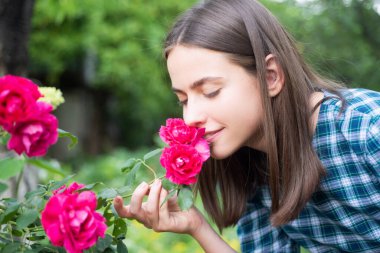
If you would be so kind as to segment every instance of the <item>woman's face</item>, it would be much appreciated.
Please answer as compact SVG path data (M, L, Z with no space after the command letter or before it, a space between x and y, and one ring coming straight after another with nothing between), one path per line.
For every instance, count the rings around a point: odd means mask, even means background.
M249 146L260 150L262 141L261 138L260 128L263 117L262 107L258 81L254 75L250 74L243 68L231 62L225 54L219 52L201 48L193 47L187 47L178 45L171 50L168 57L167 65L172 84L172 88L183 108L183 116L185 121L188 125L205 128L206 132L205 138L211 143L211 153L214 158L219 159L225 158L232 154L243 146Z

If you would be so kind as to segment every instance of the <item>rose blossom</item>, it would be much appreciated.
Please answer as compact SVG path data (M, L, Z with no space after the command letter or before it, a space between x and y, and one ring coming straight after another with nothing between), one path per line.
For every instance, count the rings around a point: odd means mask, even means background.
M74 191L83 187L82 185L74 183L61 193L57 192L51 197L41 215L41 223L46 233L53 245L58 246L62 246L70 253L81 253L95 244L99 237L104 238L105 232L107 228L104 217L95 211L97 205L97 201L95 193L91 191L86 191L79 193Z
M179 184L183 184L187 185L195 183L197 180L196 176L198 175L201 170L203 161L202 157L199 153L193 146L189 145L180 144L176 144L168 147L165 147L160 158L160 162L162 166L166 169L166 173L165 177L174 183Z
M53 193L54 195L59 194L65 194L69 195L74 193L76 191L84 187L86 185L82 184L78 184L77 182L73 182L69 187L67 187L64 185L63 185L59 188L53 191Z
M176 144L182 144L195 145L197 141L201 139L205 132L205 128L198 128L186 125L182 119L178 118L170 118L166 120L166 125L161 127L159 131L159 135L163 141L169 145Z
M16 153L20 154L24 151L29 157L36 156L42 156L46 154L48 147L56 142L58 138L58 122L55 116L51 114L52 106L44 102L37 102L33 107L25 118L15 123L13 128L10 131L11 137L8 143L8 149L12 149L16 151Z
M38 89L38 86L28 79L22 77L7 75L0 78L0 123L7 131L12 128L14 122L23 119L28 113L30 109L38 99L42 96Z

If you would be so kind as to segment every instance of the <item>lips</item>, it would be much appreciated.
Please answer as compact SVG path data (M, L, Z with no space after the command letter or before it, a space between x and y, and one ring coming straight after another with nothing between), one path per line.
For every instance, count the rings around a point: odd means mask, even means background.
M205 137L203 137L207 140L205 141L211 142L215 140L220 134L223 129L218 129L220 130L208 131L205 133Z

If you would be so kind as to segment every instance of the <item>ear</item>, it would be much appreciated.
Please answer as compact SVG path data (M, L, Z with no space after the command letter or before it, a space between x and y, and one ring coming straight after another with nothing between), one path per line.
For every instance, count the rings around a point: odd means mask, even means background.
M284 86L285 80L284 73L282 68L278 62L277 58L272 54L268 54L265 59L266 65L266 80L268 87L268 93L270 97L274 97L278 95L281 91Z

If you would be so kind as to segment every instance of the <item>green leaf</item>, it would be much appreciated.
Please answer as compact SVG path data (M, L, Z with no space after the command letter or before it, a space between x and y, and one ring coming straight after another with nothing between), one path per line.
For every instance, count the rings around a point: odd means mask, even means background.
M42 235L38 235L40 236L33 236L27 237L27 240L32 241L38 241L42 240L46 238L46 236Z
M46 189L44 187L40 187L35 190L28 192L24 195L25 199L28 199L36 196L39 197L44 196L42 195L46 194Z
M25 163L25 160L23 160L16 158L6 158L1 160L0 161L0 179L4 179L5 180L10 178L16 175L22 171L24 167Z
M4 213L4 215L7 215L15 211L20 207L20 203L15 199L6 199L5 202L7 207Z
M132 185L132 183L133 185L136 178L136 174L139 169L141 166L141 162L137 162L134 166L132 170L128 173L126 179L126 183L124 183L128 186Z
M162 152L163 149L159 148L160 149L156 149L146 154L143 159L146 161L147 160L157 155Z
M72 149L78 142L78 138L76 136L69 132L62 130L63 129L58 129L59 137L66 137L70 138L71 142L68 146L68 149Z
M180 189L178 196L178 203L182 211L183 210L188 210L193 204L193 195L192 190L188 187L182 187L184 188Z
M116 189L119 195L124 195L129 192L133 189L130 185L125 185L127 186L123 186L117 189Z
M73 176L74 178L74 175L70 175L68 176L62 180L54 182L50 188L50 190L55 190L66 184Z
M88 190L91 190L98 185L102 185L104 183L100 182L96 182L96 183L89 184L84 186L84 187L77 191L80 192Z
M3 193L6 189L7 191L8 186L5 184L1 182L0 183L0 194Z
M39 214L39 213L37 210L33 209L28 209L24 212L17 218L16 223L19 228L22 229L26 227L32 223L38 218Z
M117 238L118 237L122 236L125 237L125 235L127 232L127 225L125 221L121 218L116 218L114 222L114 226L112 235Z
M164 200L163 201L160 206L161 206L167 202L168 200L169 199L174 196L177 192L177 190L171 190Z
M132 169L135 163L136 163L136 159L135 158L131 158L127 160L121 169L122 172L125 173L129 173Z
M98 197L97 200L97 205L96 210L97 210L107 205L107 200L100 197Z
M23 231L14 229L12 229L12 235L17 237L21 237L23 235Z
M104 210L103 215L103 216L106 220L106 223L107 227L113 226L111 225L114 223L115 219L115 217L110 209L110 206L109 206Z
M117 242L117 253L128 253L128 251L127 246L122 242L124 241L120 240Z
M111 209L113 215L114 215L116 219L119 218L120 218L113 204L110 206L110 210Z
M118 194L118 193L115 189L111 188L107 188L107 189L102 190L98 195L99 198L108 199L116 197Z
M111 245L112 241L112 236L111 236L108 234L106 234L104 238L99 238L96 244L96 249L100 251L101 252L102 252Z
M20 245L21 247L20 243L16 242L14 243L8 244L2 249L1 253L8 253L21 252L19 251L20 249Z
M24 205L26 208L40 210L44 209L46 203L46 199L40 196L34 196L28 199L24 202Z
M163 179L162 180L162 184L163 188L169 191L173 189L178 188L178 186L179 185L175 184L166 178L165 178Z
M61 168L54 165L53 164L53 163L46 160L38 159L29 159L28 158L27 163L33 165L37 167L45 170L54 174L57 174L63 177L65 176L65 174L62 170L61 172Z
M0 125L0 145L5 146L8 142L10 138L10 134L4 130L3 129Z

